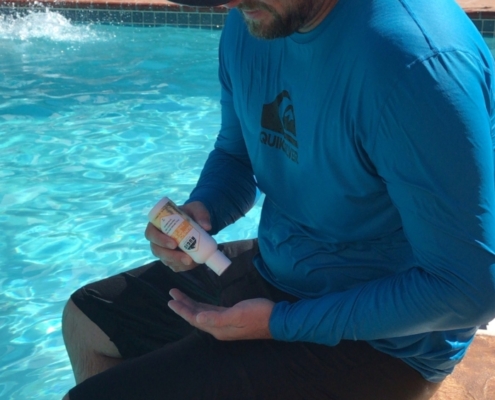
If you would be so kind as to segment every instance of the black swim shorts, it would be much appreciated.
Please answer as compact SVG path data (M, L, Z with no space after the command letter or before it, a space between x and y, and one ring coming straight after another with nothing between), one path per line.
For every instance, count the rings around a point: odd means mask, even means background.
M196 300L226 306L230 306L244 299L261 297L273 300L294 302L300 300L276 288L263 279L253 265L252 260L258 253L257 243L254 239L221 245L222 251L234 262L220 278L204 266L182 273L175 273L158 261L86 286L74 293L71 298L78 307L109 336L119 350L125 361L110 369L90 378L73 388L69 393L71 400L271 400L350 399L354 400L377 399L384 400L427 399L438 385L427 382L414 370L400 360L376 351L365 342L345 341L334 347L311 343L265 340L219 341L208 334L192 327L168 308L170 288L178 288Z

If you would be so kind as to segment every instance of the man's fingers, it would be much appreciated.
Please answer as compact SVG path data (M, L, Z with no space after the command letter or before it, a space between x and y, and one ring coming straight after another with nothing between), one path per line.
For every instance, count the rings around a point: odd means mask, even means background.
M145 232L145 237L150 243L152 254L157 257L167 266L175 272L187 271L195 268L198 264L192 260L192 258L177 247L177 242L171 237L165 234L151 223L148 223ZM208 232L211 228L210 215L205 206L200 201L195 201L179 207Z
M177 289L172 289L169 293L173 299L168 304L171 309L180 316L190 323L194 320L197 313L197 303Z
M182 316L186 315L190 319L195 319L196 315L203 311L209 307L208 305L194 301L189 297L177 289L171 289L169 293L173 299L169 303L170 308L175 312Z
M174 289L176 288L172 289L171 289L169 293L171 297L175 300L186 303L195 303L195 302L182 292L178 289Z
M207 231L211 230L211 226L210 215L206 208L201 202L195 201L182 206L181 208L197 222L203 229Z
M195 313L191 311L191 309L179 301L175 300L172 300L168 302L168 304L169 308L185 320L191 324L194 325L195 317Z
M171 309L191 324L201 329L208 327L216 327L221 326L223 318L223 312L224 308L202 303L196 302L177 289L172 289L169 293L173 299L168 304Z
M223 326L223 322L222 319L223 313L221 313L217 311L202 311L196 315L196 319L197 323L203 326L214 327L219 327Z
M174 239L167 235L162 232L152 224L148 222L145 232L145 236L147 240L156 245L165 248L170 249L174 249L178 246Z
M186 271L192 269L197 265L190 257L190 256L179 250L169 250L150 242L150 246L152 254L158 258L167 266L175 272Z

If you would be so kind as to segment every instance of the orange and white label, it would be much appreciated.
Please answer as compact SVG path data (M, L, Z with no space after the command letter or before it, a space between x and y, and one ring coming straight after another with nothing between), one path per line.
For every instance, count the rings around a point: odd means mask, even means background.
M161 228L162 232L170 236L185 250L190 251L198 251L200 234L191 224L190 222L181 215L173 214L172 215L162 216L161 221Z
M159 221L161 231L171 237L185 250L190 252L197 251L199 246L200 234L189 220L180 210L177 206L171 202L167 202L161 209L155 219Z

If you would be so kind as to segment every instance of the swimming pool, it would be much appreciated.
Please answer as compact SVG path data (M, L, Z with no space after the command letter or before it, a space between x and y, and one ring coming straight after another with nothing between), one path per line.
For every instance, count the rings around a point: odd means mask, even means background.
M143 235L148 211L161 196L168 195L178 203L184 201L194 184L219 128L218 88L216 65L219 32L191 30L166 27L149 29L111 26L74 26L56 13L40 13L15 21L7 19L0 20L0 45L2 52L0 63L0 180L0 399L27 400L32 399L59 400L74 382L60 332L60 315L68 295L83 284L142 264L152 259ZM217 237L221 241L255 236L259 205L244 219ZM495 39L490 39L489 43L495 55Z
M217 49L220 32L165 27L147 28L72 25L56 13L40 13L18 20L3 20L0 24L0 99L0 237L0 399L28 400L32 399L59 400L74 383L60 332L61 311L69 293L83 284L147 262L153 258L143 234L147 221L147 212L161 196L168 195L179 204L186 199L210 150L219 127L219 87L217 79ZM221 241L254 236L259 210L257 206L247 217L216 237Z
M494 58L495 58L495 37L491 37L489 38L485 38L486 43L487 41L488 46L490 49Z

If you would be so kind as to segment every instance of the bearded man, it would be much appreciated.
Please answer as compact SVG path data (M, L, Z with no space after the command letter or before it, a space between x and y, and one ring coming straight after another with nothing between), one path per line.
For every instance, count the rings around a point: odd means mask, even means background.
M221 129L197 184L182 210L213 235L243 216L253 205L258 190L265 194L257 239L222 244L220 248L233 263L220 277L179 250L175 241L150 224L146 230L156 262L81 288L73 294L64 311L63 332L77 384L63 399L78 400L172 399L277 400L348 399L411 400L428 399L462 359L479 326L495 317L495 189L494 180L495 116L495 76L493 58L476 28L454 0L235 0L225 5L232 8L222 34L219 57L222 113ZM183 4L209 6L224 4L225 0L182 0Z

